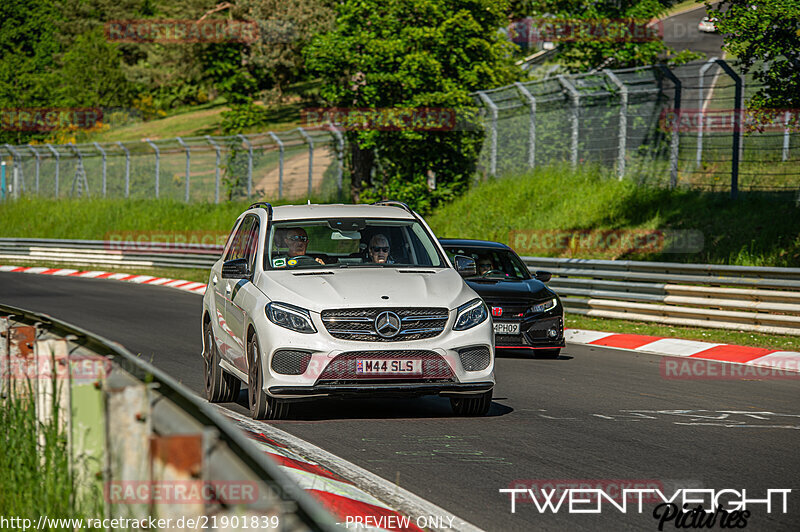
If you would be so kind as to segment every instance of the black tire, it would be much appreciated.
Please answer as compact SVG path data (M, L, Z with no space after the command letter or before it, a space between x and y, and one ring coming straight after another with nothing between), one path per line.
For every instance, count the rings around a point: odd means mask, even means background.
M489 411L492 401L493 390L490 390L477 396L455 398L450 398L451 408L456 416L474 417L485 416Z
M284 401L270 397L263 390L263 377L259 344L256 336L253 334L248 343L248 405L250 410L250 414L253 419L260 420L268 419L275 420L284 419L289 418L290 404Z
M559 347L558 349L542 350L538 350L536 356L539 358L553 359L557 359L560 355L561 350Z
M220 366L220 357L213 331L212 322L207 322L204 327L204 351L203 355L205 368L205 392L207 400L212 403L216 403L235 402L238 397L241 383L238 378L224 371Z

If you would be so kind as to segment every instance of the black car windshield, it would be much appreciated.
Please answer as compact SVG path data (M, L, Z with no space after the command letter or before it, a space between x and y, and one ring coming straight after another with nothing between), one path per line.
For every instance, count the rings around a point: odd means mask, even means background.
M299 220L273 223L267 237L264 270L331 268L426 267L441 268L446 266L446 262L439 252L430 235L418 221L405 219L378 219L349 218L341 219Z
M456 255L461 255L473 258L476 264L477 276L474 278L482 278L496 280L519 280L531 278L529 271L514 252L506 249L498 249L460 246L456 247L450 246L445 246L445 251L450 258Z

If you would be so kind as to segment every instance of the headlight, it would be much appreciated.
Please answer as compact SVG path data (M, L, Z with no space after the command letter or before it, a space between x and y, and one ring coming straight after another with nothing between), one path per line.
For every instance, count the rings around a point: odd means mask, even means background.
M300 333L315 333L317 332L311 320L309 312L304 309L286 304L272 302L266 305L265 310L268 319L275 324Z
M456 321L453 330L459 331L471 328L485 321L488 317L488 312L485 305L481 299L476 299L458 307Z
M557 298L552 299L532 306L530 310L533 313L538 313L545 312L554 308L557 304Z

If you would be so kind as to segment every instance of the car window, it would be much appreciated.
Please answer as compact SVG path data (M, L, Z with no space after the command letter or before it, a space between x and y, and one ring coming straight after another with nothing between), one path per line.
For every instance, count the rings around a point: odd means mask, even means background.
M469 257L475 260L478 277L513 280L530 278L530 274L522 261L512 252L508 250L457 246L448 246L444 249L452 261L455 255L461 255Z
M254 223L256 219L254 215L247 215L237 229L224 260L227 261L242 258L246 258L247 254L248 245Z

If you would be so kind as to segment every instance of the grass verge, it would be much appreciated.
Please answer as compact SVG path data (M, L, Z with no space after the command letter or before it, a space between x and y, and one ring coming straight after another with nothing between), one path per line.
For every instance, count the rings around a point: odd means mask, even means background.
M800 337L772 335L741 331L673 326L642 322L590 317L576 314L566 313L564 327L617 333L647 335L676 338L708 342L757 347L780 350L800 351Z

